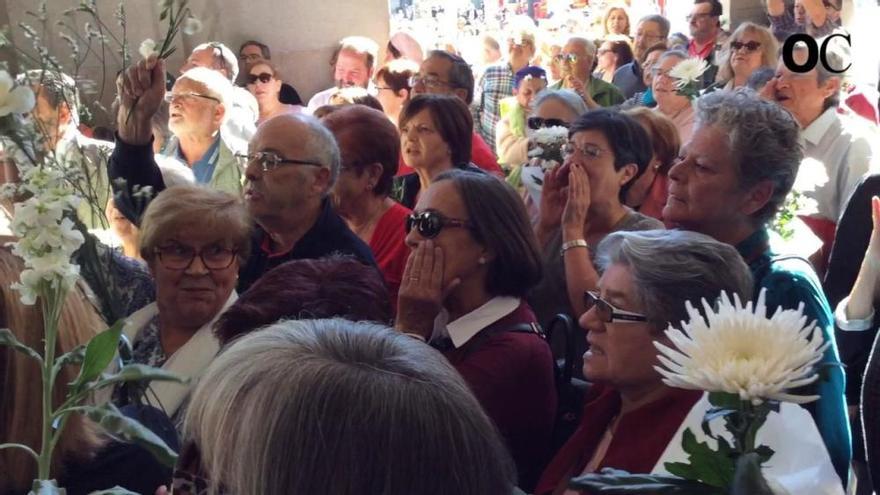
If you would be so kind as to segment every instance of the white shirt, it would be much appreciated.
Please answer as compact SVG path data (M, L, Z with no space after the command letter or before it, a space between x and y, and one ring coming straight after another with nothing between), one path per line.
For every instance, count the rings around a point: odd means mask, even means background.
M497 296L476 309L451 322L448 322L448 313L444 308L435 320L434 329L431 340L447 337L451 339L455 348L460 348L481 331L510 314L520 306L521 298Z
M340 88L334 86L324 90L314 95L309 101L305 110L305 114L312 115L319 107L330 104L330 99ZM375 96L376 90L372 82L370 82L367 88L368 93Z
M801 132L804 143L804 159L800 166L793 189L803 194L808 200L812 200L809 210L801 211L802 214L826 219L836 223L859 179L870 170L877 171L880 154L876 149L877 133L856 119L838 115L836 108L829 108Z

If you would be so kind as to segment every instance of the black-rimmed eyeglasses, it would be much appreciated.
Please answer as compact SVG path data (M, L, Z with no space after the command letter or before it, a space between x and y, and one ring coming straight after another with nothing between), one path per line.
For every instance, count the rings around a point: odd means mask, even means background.
M597 316L604 322L611 323L628 323L647 322L648 318L642 314L619 309L609 303L600 297L598 292L594 291L585 291L584 296L584 301L587 311L595 308Z
M211 100L220 104L221 100L219 98L209 95L193 92L184 92L182 93L166 93L164 97L165 101L172 105L175 101L182 100L180 101L190 100L193 98L199 98Z
M423 238L432 239L438 236L445 227L469 228L474 227L469 221L458 219L448 218L436 211L432 210L426 210L419 213L413 213L407 216L405 226L406 233L409 234L414 227Z
M236 258L237 251L221 245L214 245L206 247L198 251L191 247L177 244L173 244L155 248L154 251L161 265L167 269L174 270L187 270L192 264L197 255L201 260L203 265L209 270L222 270L231 266Z
M277 168L282 165L304 165L322 167L324 164L314 161L284 158L273 152L257 152L248 154L235 154L243 168L248 166L251 163L257 163L261 168L263 172L269 172Z

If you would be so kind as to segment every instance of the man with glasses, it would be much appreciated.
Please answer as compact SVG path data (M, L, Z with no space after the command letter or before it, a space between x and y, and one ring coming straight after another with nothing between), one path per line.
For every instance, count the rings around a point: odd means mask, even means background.
M329 64L333 69L334 86L315 94L310 100L307 107L307 113L312 114L320 107L330 104L331 97L337 93L339 89L349 87L360 87L368 89L372 95L373 91L371 82L377 61L379 47L375 41L365 37L351 36L341 40L334 51Z
M695 0L691 12L687 17L691 36L692 37L688 44L688 56L692 57L698 57L708 62L710 68L703 73L703 87L707 87L714 82L718 67L714 64L716 47L719 43L719 38L722 33L720 18L723 12L723 8L719 0Z
M612 82L623 94L626 98L630 98L637 93L646 91L647 87L644 82L642 65L650 47L665 42L670 32L670 23L665 17L658 15L650 15L641 19L637 26L633 47L634 57L633 61L618 68L615 72Z
M782 42L792 34L805 33L815 38L825 37L841 26L841 13L843 0L795 0L793 4L788 4L783 0L766 0L766 7L772 30L777 39Z
M251 67L260 62L265 61L271 61L271 52L268 46L256 40L248 40L241 45L239 51L239 64L245 69L240 71L236 85L243 88L246 87L247 81ZM282 82L280 91L277 99L283 104L296 105L305 105L295 88L286 82Z
M246 142L252 137L255 130L255 124L258 117L258 105L253 95L244 88L233 86L231 92L230 100L231 104L227 106L227 117L224 122L223 127L224 134ZM195 47L179 71L181 75L194 67L202 67L216 71L233 84L239 73L239 66L234 53L224 43L214 42L208 42Z
M474 79L472 70L465 60L458 56L442 50L432 50L421 64L418 75L411 77L410 82L412 94L442 94L456 96L469 105L473 102L474 92ZM474 131L472 141L471 162L481 169L499 176L503 176L502 170L498 163L494 153L478 133ZM398 171L398 176L414 172L411 168L405 167Z
M477 131L491 149L496 150L496 143L495 130L500 117L501 109L500 101L511 96L514 92L514 79L517 72L529 65L529 61L534 57L536 49L533 30L534 24L531 20L527 19L522 22L527 24L510 32L507 41L507 61L489 66L483 74L477 87L477 93L473 107L474 121Z
M370 249L348 229L345 223L333 210L328 195L339 173L340 163L339 149L331 133L312 117L295 114L285 114L272 119L261 126L250 143L249 154L241 154L246 181L244 197L247 208L255 223L251 240L251 255L239 272L238 291L243 291L268 270L288 260L324 257L332 253L349 254L370 265L375 265ZM109 174L117 191L117 207L128 219L137 224L146 205L133 200L134 190L150 186L155 194L164 189L165 185L150 151L152 137L149 123L164 95L164 61L151 57L129 68L123 76L125 80L120 89L121 111L117 120L118 130L117 147L110 159ZM206 99L189 94L192 100Z
M201 67L194 67L181 75L165 98L169 105L169 118L168 127L172 135L165 147L163 154L177 159L184 163L192 170L197 183L209 185L237 196L241 193L242 175L235 154L245 152L246 143L223 135L221 128L227 117L233 85L217 71Z
M563 79L551 86L551 89L569 89L580 95L590 110L602 107L608 107L621 104L625 101L623 94L613 85L601 79L592 76L592 69L596 54L596 46L592 41L581 37L570 37L561 51Z

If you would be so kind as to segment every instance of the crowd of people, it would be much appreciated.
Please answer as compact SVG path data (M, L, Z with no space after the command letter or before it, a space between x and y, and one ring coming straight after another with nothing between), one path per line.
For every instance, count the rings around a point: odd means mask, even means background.
M119 486L144 493L568 494L571 478L609 468L648 473L655 469L703 393L672 388L660 380L655 342L670 344L663 330L687 320L686 303L716 300L723 292L753 301L763 289L768 312L800 308L829 344L819 365L821 378L804 388L819 399L802 407L810 428L770 446L783 456L813 434L825 446L771 473L791 493L867 493L880 482L880 322L874 310L880 300L880 146L876 91L834 68L847 66L846 53L833 49L807 73L791 70L779 49L790 34L807 33L820 39L841 29L842 0L766 0L766 21L722 28L719 0L692 0L688 37L671 32L671 20L658 13L630 20L626 4L613 4L601 16L601 34L547 35L526 17L510 19L502 36L485 36L482 60L467 60L453 48L423 46L411 32L394 32L385 47L358 35L341 39L331 57L333 86L305 99L281 77L268 45L250 39L236 53L220 41L197 45L179 71L152 55L118 74L113 142L89 138L77 119L76 85L64 74L36 70L19 78L38 96L30 117L47 135L44 152L78 156L86 173L77 177L77 190L95 193L75 214L90 228L106 227L117 237L121 292L126 312L124 361L162 368L190 381L119 386L104 398L144 423L181 455L172 471L140 448L106 436L84 416L67 423L52 474L72 495ZM40 433L32 420L42 400L27 383L40 379L30 358L0 346L0 439L39 447ZM0 250L0 321L23 343L39 343L43 317L37 307L23 306L10 288L24 268L7 247ZM70 295L61 318L60 351L71 350L105 327L96 293L83 280ZM529 193L522 170L534 161L538 133L557 128L568 130L559 166L545 170L538 197ZM35 464L28 455L0 449L0 493L28 493ZM576 406L573 432L560 427L572 410L560 388L561 357L577 355L569 370L589 385ZM773 227L782 212L817 239L814 253L794 252ZM696 58L707 62L695 95L682 90L675 68ZM579 325L569 348L549 339L544 328L561 313ZM791 57L800 64L812 55L805 44L795 44ZM76 374L70 366L58 378L70 382ZM4 180L17 180L8 162Z

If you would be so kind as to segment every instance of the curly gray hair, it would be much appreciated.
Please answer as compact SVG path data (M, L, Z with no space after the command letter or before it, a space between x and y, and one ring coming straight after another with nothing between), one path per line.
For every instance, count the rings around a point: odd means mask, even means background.
M583 99L572 90L564 89L544 89L536 96L532 104L532 108L536 109L547 100L555 100L561 103L567 107L578 116L582 115L588 111L588 109Z
M736 164L740 188L746 190L762 181L770 181L774 189L769 200L762 208L752 215L755 225L762 225L774 217L793 185L804 152L798 139L799 131L798 123L791 114L776 103L762 99L752 89L738 88L732 91L718 91L705 95L697 100L695 127L714 126L720 129L727 138L732 161Z

